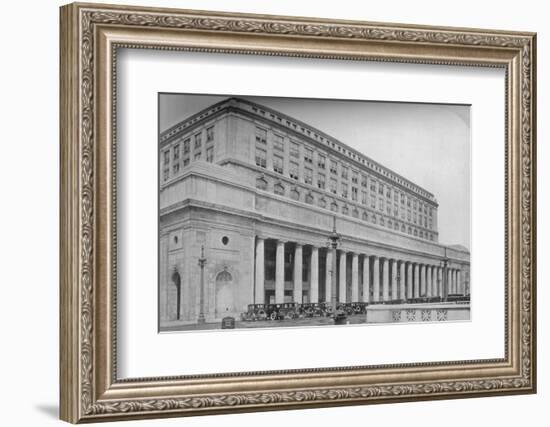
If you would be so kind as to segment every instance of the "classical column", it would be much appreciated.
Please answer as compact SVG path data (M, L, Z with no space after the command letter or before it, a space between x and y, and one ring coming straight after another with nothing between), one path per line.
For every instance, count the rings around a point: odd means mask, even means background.
M418 298L420 295L420 270L419 265L415 263L414 266L414 298Z
M370 289L369 285L370 271L370 267L369 258L366 254L363 258L363 281L362 285L363 293L363 300L361 301L369 303L370 298Z
M438 292L438 296L442 298L444 297L443 282L443 271L442 267L438 267L437 270L437 280Z
M451 293L454 293L452 287L452 269L448 268L447 273L447 295Z
M380 280L379 269L379 257L373 257L373 301L377 303L380 299L380 283L379 278Z
M457 270L457 277L458 287L458 291L461 295L465 295L465 289L464 284L463 275L461 270Z
M319 303L319 283L318 276L319 272L318 257L318 247L312 247L311 259L310 270L310 303Z
M256 241L255 272L255 304L263 304L265 297L265 239L258 236Z
M276 248L276 267L275 290L275 303L284 303L284 257L285 241L278 240Z
M432 266L432 296L437 298L438 294L437 277L437 273L438 267L436 266Z
M359 276L358 259L358 255L357 253L353 253L352 258L352 277L351 302L358 302L359 300Z
M346 301L347 284L346 281L346 262L347 254L345 251L341 251L340 256L340 261L339 284L339 303L345 303Z
M383 258L382 265L382 281L383 279L382 285L383 301L388 301L389 299L389 261L387 258Z
M433 297L432 296L432 266L427 264L426 269L426 296L429 298Z
M406 280L405 267L405 263L404 261L400 261L399 265L400 271L400 277L399 288L400 286L399 298L404 301L407 299L406 290Z
M406 276L407 282L407 299L409 299L409 300L413 298L413 267L412 263L409 262L407 266L407 278Z
M397 275L397 260L393 259L392 261L391 270L391 300L396 300L398 299L397 292L398 294Z
M332 258L334 255L334 249L328 248L326 254L325 282L325 302L329 303L331 302L332 288Z
M424 297L425 295L426 297L426 266L422 264L420 267L420 296Z
M294 286L294 294L293 298L294 302L301 304L302 303L303 289L303 281L302 283L303 275L302 271L303 267L303 249L302 244L296 243L295 247L294 266L294 274L293 278Z

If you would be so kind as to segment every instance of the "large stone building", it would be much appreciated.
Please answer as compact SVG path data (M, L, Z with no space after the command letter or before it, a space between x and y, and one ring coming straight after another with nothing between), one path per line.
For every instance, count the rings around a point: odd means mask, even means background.
M204 248L204 285L202 289L203 310L206 321L216 321L228 315L237 316L251 303L296 302L300 303L329 301L334 288L339 302L405 302L424 297L445 297L450 294L469 294L469 252L461 246L445 246L438 243L437 202L433 194L323 132L284 114L243 99L229 98L201 111L160 134L160 243L159 247L160 325L197 323L201 304L201 268L198 261ZM341 238L337 250L327 246L334 222ZM331 275L334 256L337 273Z

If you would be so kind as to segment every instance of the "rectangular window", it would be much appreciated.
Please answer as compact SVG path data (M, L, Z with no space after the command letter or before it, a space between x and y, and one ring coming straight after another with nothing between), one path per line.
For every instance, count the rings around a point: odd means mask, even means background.
M202 140L201 134L200 133L195 135L195 142L194 147L195 149L199 149L201 148Z
M391 199L391 188L388 188L386 192L386 197L389 199Z
M319 173L318 176L317 182L318 188L323 189L325 189L325 175Z
M282 174L284 173L283 164L283 159L281 156L275 155L273 157L273 170L278 173Z
M379 198L379 205L378 207L380 211L383 211L385 206L385 203L383 198Z
M411 202L409 197L407 197L407 207L410 207L411 206Z
M299 147L297 143L293 142L291 142L290 147L290 156L292 157L299 158Z
M337 193L337 183L336 179L332 178L330 180L330 191L335 194Z
M370 189L372 192L376 192L376 181L371 180Z
M307 163L312 164L313 162L313 152L312 150L308 148L304 148L304 162Z
M411 219L411 212L409 209L407 212L407 219L410 223Z
M190 138L186 138L188 139L184 140L183 147L184 147L183 150L184 154L188 154L190 150Z
M173 160L177 162L178 160L179 162L180 154L180 146L181 145L177 144L173 147Z
M353 201L357 201L358 197L358 189L356 187L352 187L352 199Z
M384 185L381 183L379 183L379 185L378 190L379 194L383 195L384 193Z
M313 172L312 169L308 168L304 168L304 182L307 184L312 184L312 176Z
M417 222L417 213L415 212L413 212L413 223L416 224Z
M256 128L256 142L263 144L266 144L267 142L267 131L264 129L260 128Z
M170 152L168 149L166 152L165 150L163 154L164 156L164 165L165 165L169 164L170 160Z
M266 159L267 155L266 150L260 148L256 148L256 154L255 158L256 160L256 165L263 168L266 168Z
M207 128L206 133L207 138L206 139L207 143L213 142L214 140L214 126L210 126L212 127Z
M348 196L348 185L344 183L342 183L341 188L342 188L341 195L342 197L347 198Z
M174 175L178 173L180 169L180 165L179 161L173 164L173 173Z
M394 207L394 216L397 217L398 217L399 214L398 209L397 207Z
M401 204L404 204L405 202L405 195L403 194L401 194L401 196L400 200Z
M275 134L274 136L273 145L274 150L276 150L284 152L284 148L283 137L279 135Z
M324 170L325 168L326 160L325 156L322 155L318 155L318 168Z
M417 202L418 201L414 200L413 205L413 209L415 209L416 211L417 207Z
M354 171L352 173L352 183L357 184L358 182L358 173Z
M361 203L365 205L367 204L367 192L363 191L362 192L362 196Z
M206 151L206 161L210 163L214 162L213 161L214 156L214 152L213 147L208 147Z
M376 199L375 197L371 197L371 207L372 209L376 209Z
M183 162L183 166L185 167L189 165L190 159L191 158L188 157L184 158Z
M290 164L290 169L289 174L292 179L298 180L299 178L299 164L295 162L291 161Z
M195 152L194 159L195 160L200 160L201 156L201 151L197 151L199 152Z
M333 160L331 160L330 163L330 172L333 174L337 174L337 162Z
M361 186L366 188L367 186L367 176L365 175L361 175Z
M347 179L348 177L348 168L344 166L342 166L341 171L341 175L343 179Z
M429 216L432 217L432 209L430 206L429 211Z
M168 180L169 176L169 169L167 168L166 167L163 171L163 179L164 181Z
M432 221L430 218L429 223L429 229L432 229Z
M399 198L398 196L398 192L396 191L394 191L394 202L398 202L398 198Z

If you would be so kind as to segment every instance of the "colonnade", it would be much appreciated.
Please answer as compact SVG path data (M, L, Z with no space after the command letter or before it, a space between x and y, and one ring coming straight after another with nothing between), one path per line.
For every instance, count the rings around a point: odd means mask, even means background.
M434 259L423 262L399 256L378 255L374 253L362 253L330 248L322 255L326 257L324 301L319 301L319 275L320 247L274 239L269 240L276 240L275 261L275 303L285 303L284 257L286 244L291 244L294 249L293 264L293 302L301 303L304 286L303 277L303 246L311 246L310 260L307 266L309 270L309 303L330 302L333 285L338 288L337 299L339 303L354 302L383 302L396 301L405 302L419 298L446 297L450 294L466 294L465 278L462 269L452 265L446 265L440 260ZM255 304L268 303L265 299L265 238L257 236L255 250ZM338 264L336 277L337 283L333 283L332 265L335 256ZM347 268L349 256L351 259L351 271Z

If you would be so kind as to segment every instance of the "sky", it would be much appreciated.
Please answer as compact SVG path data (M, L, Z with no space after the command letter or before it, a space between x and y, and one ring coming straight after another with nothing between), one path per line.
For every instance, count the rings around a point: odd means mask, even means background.
M470 249L471 157L470 106L464 105L335 100L243 96L242 98L261 104L302 121L337 139L434 194L439 204L438 214L439 242L448 245L459 244ZM179 94L161 94L159 98L159 127L162 131L193 114L228 97L211 95Z

